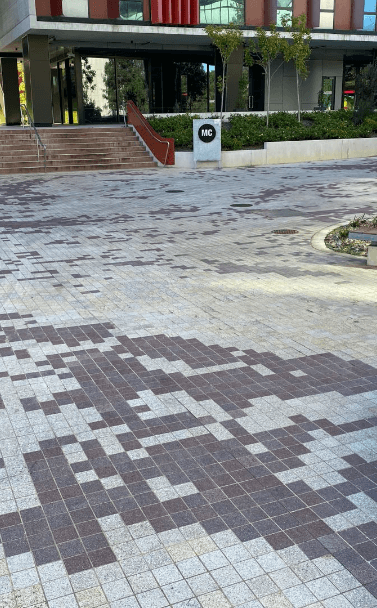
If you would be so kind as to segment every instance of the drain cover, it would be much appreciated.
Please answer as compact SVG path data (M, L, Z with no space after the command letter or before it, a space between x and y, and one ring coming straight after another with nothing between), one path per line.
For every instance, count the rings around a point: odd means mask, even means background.
M272 233L275 234L279 234L283 235L288 234L294 234L298 233L298 230L288 229L281 229L279 230L273 230Z
M185 191L181 190L172 189L170 190L166 190L166 193L182 193Z
M229 206L236 207L250 207L253 205L251 204L243 204L239 203L241 204L232 204Z

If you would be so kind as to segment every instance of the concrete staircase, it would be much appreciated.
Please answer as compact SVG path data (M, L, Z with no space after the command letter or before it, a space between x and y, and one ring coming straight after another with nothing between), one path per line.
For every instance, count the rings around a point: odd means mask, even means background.
M153 168L157 165L129 127L117 126L115 127L65 127L39 128L38 132L43 143L47 148L47 155L46 172L114 170ZM37 173L44 172L44 159L42 150L38 162L36 139L30 128L0 128L0 174L29 173Z

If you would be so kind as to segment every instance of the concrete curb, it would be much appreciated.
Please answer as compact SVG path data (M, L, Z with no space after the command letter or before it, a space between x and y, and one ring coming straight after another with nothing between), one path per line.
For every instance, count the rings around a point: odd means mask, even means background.
M266 142L263 149L238 150L234 151L222 151L221 158L221 164L223 168L251 167L268 165L302 163L349 159L377 157L377 138L355 138L357 139L287 141L279 142ZM190 169L194 168L193 151L175 152L175 167L181 169ZM213 168L214 163L208 162L201 162L197 168Z
M327 247L325 243L325 239L328 234L333 230L344 225L348 222L343 221L334 225L326 227L320 230L313 235L311 239L311 244L313 248L322 253L332 254L339 256L344 256L353 259L359 259L363 260L362 256L355 256L351 254L341 252L337 252ZM367 261L365 257L365 265Z

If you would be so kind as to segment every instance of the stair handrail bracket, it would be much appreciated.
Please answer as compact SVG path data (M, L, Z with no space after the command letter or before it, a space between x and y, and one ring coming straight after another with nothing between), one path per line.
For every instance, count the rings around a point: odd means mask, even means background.
M132 126L136 131L157 160L165 166L175 164L175 152L174 139L161 137L151 126L133 101L129 100L127 102L127 112L128 124Z
M27 107L26 104L20 104L22 109L25 113L22 113L22 125L30 128L31 134L34 130L34 134L36 138L37 150L38 162L40 159L40 148L42 149L44 157L44 169L46 173L47 159L47 147L42 141L39 133L35 125ZM25 118L26 113L27 122L26 122Z

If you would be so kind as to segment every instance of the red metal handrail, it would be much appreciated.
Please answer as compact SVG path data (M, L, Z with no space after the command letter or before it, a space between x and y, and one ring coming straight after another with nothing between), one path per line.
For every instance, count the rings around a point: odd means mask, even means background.
M151 151L158 161L165 165L175 165L175 157L174 138L163 138L153 129L133 101L129 100L127 103L127 110L128 124L133 126L143 140L145 144Z

